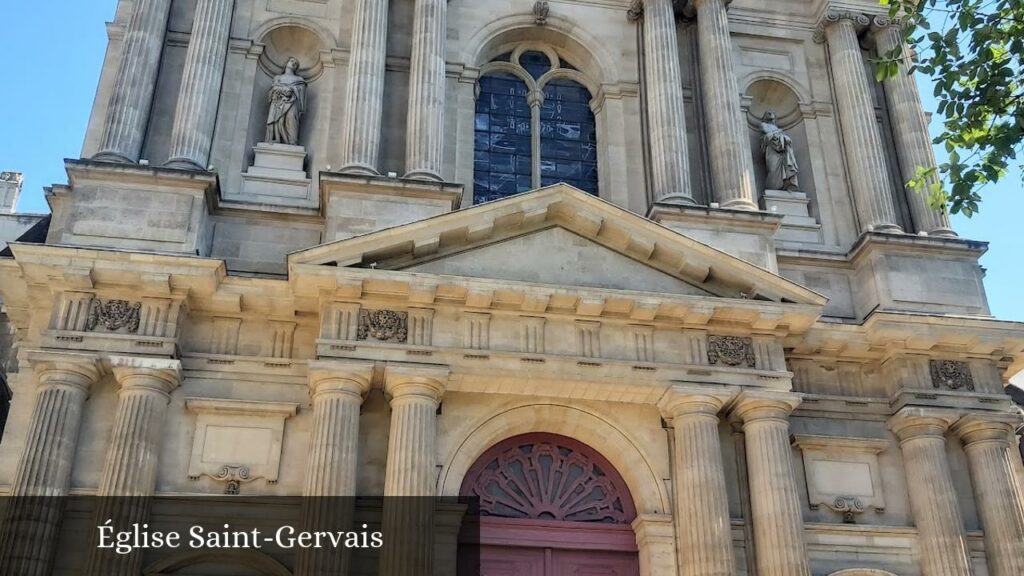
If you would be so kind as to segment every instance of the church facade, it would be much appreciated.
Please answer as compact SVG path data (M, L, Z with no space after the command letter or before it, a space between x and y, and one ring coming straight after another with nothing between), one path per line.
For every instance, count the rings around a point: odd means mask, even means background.
M1024 468L1013 441L1021 421L1003 385L1024 367L1024 325L991 317L982 283L984 242L958 237L944 213L901 184L934 162L917 85L905 74L876 83L870 61L902 41L900 27L872 0L503 0L119 0L81 158L66 160L68 183L48 187L48 230L12 244L0 263L0 296L16 336L9 365L10 411L0 445L0 493L9 496L479 496L483 575L1016 576L1024 573ZM222 561L190 551L155 551L140 560L100 560L60 547L70 512L50 512L4 541L0 556L29 558L36 574L312 574L311 560L251 551ZM401 561L381 562L381 574L455 574L457 509L437 509L437 541ZM135 520L158 522L166 510L134 509Z

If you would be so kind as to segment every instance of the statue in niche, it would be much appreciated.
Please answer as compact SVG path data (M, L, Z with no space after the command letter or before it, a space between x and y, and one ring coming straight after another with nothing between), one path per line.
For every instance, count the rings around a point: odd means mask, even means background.
M799 171L792 140L777 124L777 114L769 109L762 117L761 128L761 148L765 158L766 169L765 188L769 189L791 191L798 191L798 175Z
M275 77L268 94L270 106L266 123L266 131L265 142L293 145L299 145L299 130L300 120L305 111L306 103L306 81L295 73L300 64L296 58L290 57L287 62L283 73Z

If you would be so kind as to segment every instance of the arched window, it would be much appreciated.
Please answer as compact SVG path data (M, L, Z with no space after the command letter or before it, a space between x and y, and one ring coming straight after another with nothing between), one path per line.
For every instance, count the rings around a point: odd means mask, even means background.
M562 181L596 195L598 191L598 181L595 116L589 105L593 96L583 83L584 77L574 66L565 62L553 51L527 50L521 48L495 58L482 69L476 106L474 160L474 203L486 202Z

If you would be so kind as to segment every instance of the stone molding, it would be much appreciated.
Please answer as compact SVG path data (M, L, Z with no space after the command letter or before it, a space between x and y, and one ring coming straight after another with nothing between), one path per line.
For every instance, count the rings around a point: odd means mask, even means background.
M820 18L814 30L813 39L815 43L821 44L825 42L825 30L829 27L843 21L851 21L857 31L863 30L871 24L871 19L865 14L857 12L843 10L829 9Z
M321 394L331 394L335 393L359 395L361 401L371 388L371 382L374 366L374 362L366 362L335 360L318 360L308 363L308 379L310 392L314 397Z
M790 414L800 405L802 399L800 395L788 392L761 390L743 390L732 403L730 410L731 416L745 423L766 420L776 420L785 423L787 427Z
M192 480L197 480L204 475L218 481L229 482L251 481L261 477L271 484L277 483L279 473L285 420L298 412L298 403L257 401L190 397L185 400L185 409L196 415L195 433L187 475ZM219 448L217 434L221 441L232 445L230 457ZM245 446L244 455L239 456L236 449L241 445ZM211 436L211 427L215 435Z
M663 418L667 421L685 415L704 415L713 417L717 420L719 414L723 408L739 395L740 391L739 387L708 385L685 385L675 384L668 389L657 404Z
M450 369L444 366L428 365L404 364L400 365L387 365L385 372L384 391L390 398L393 406L395 401L415 398L426 399L438 405L447 389Z
M944 438L950 427L959 417L955 411L938 408L904 407L887 421L888 428L899 438L901 447L905 442L916 438L927 437Z

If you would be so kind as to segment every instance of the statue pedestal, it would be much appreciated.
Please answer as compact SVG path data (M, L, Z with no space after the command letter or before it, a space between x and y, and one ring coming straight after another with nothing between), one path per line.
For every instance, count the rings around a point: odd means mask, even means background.
M224 198L234 201L250 203L311 208L316 208L318 204L304 167L306 155L305 147L285 144L259 143L254 148L255 159L252 166L242 176L241 192L237 196Z
M804 192L766 189L764 193L765 210L783 217L781 228L776 235L777 240L810 243L818 243L822 241L820 224L810 215L809 200Z

